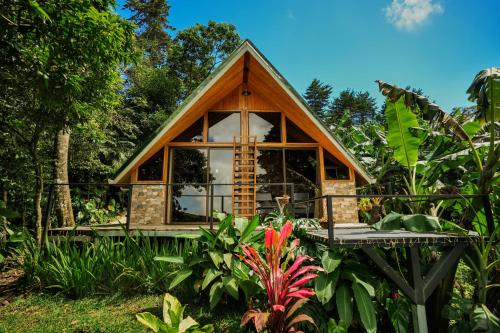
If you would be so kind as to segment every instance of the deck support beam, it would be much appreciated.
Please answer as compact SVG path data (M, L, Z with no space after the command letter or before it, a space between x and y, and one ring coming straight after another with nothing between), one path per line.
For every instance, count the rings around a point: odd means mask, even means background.
M436 288L440 282L454 265L463 253L467 244L460 243L451 248L446 249L438 260L431 268L425 276L422 275L419 251L418 247L413 246L409 248L410 269L412 278L411 285L405 280L404 276L392 268L388 262L380 255L374 247L363 247L362 249L391 281L396 284L401 291L412 301L412 314L414 333L428 333L428 327L426 309L426 301Z

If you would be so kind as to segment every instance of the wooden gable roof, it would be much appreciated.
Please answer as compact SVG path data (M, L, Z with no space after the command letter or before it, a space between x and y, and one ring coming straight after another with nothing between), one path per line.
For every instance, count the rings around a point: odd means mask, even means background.
M304 100L300 95L249 40L245 40L212 74L207 77L173 113L164 124L151 134L144 144L137 148L131 157L118 169L112 182L116 183L123 182L129 175L132 169L147 159L166 143L172 140L174 135L185 126L194 122L205 112L209 109L231 99L231 94L236 94L243 81L252 92L250 100L255 106L262 105L272 105L283 112L292 121L299 124L305 130L326 149L355 171L357 175L365 182L372 183L373 179L364 169L361 164L309 108Z

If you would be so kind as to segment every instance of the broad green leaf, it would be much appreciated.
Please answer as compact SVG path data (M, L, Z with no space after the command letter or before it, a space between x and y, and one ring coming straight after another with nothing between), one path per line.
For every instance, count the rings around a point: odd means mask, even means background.
M229 236L221 236L220 238L223 243L229 247L230 247L236 243L235 239L233 237Z
M211 282L219 276L222 275L222 272L212 268L210 269L208 269L202 284L202 290L206 289Z
M220 221L223 221L227 216L228 215L222 212L216 211L214 211L214 214L216 218Z
M368 333L373 333L377 331L376 315L374 306L370 297L364 286L357 283L353 283L352 286L354 294L354 298L356 302L356 306L358 310L362 324Z
M222 281L227 292L229 294L234 298L237 300L239 299L238 286L235 278L231 276L224 276L222 279Z
M375 297L375 288L369 283L361 279L357 274L353 273L352 274L353 278L353 282L357 283L363 286L368 293L370 297Z
M480 122L478 121L470 121L472 122L465 123L462 127L469 137L474 137L476 133L480 130L482 126Z
M325 272L320 272L315 279L315 289L316 295L319 301L323 304L328 303L333 296L335 292L335 288L338 281L340 275L340 271L336 271L330 274L326 274Z
M193 271L190 269L184 269L180 271L179 271L174 278L170 284L169 289L170 290L172 289L182 282L191 275Z
M352 292L349 286L345 284L341 284L336 291L336 305L340 320L342 320L347 323L351 323L353 315L353 309Z
M136 314L136 318L140 323L149 328L155 332L160 332L160 328L164 328L163 329L164 332L168 332L168 329L164 323L158 318L152 314L148 312L146 312L142 313Z
M187 332L189 330L187 329L193 328L199 324L191 317L189 316L183 319L182 320L179 325L179 333Z
M240 239L240 243L247 243L254 232L260 223L259 216L257 215L250 220L250 224L249 222L246 227L241 233Z
M372 225L373 228L377 230L397 230L401 229L401 219L402 215L398 213L394 212L390 212L390 213L376 223Z
M223 260L226 266L230 269L232 269L232 264L233 254L231 253L224 253L223 256Z
M245 295L245 301L249 301L251 297L259 293L262 289L262 287L257 283L253 281L249 280L245 280L243 281L239 281L239 286L243 291Z
M410 128L419 126L416 115L405 105L404 96L402 96L395 102L393 102L389 99L386 100L386 107L385 114L388 127L387 140L388 144L394 151L394 159L406 167L411 168L416 165L418 158L418 150L422 139L412 135Z
M184 264L184 258L179 256L163 256L161 257L154 257L154 260L157 261L161 261L178 264Z
M326 273L330 273L334 271L340 264L342 261L342 256L332 251L325 251L322 256L321 263L322 261L322 266Z
M170 294L166 293L163 300L163 319L166 324L176 328L181 321L183 316L184 308L177 298Z
M410 321L410 307L408 303L402 298L396 299L386 298L386 307L388 315L392 325L396 333L406 333L408 330L408 325Z
M330 319L327 325L327 333L346 333L348 332L347 328L349 327L349 324L348 324L342 320L339 320L339 323L337 324L334 319Z
M213 262L216 267L219 268L220 265L223 261L223 256L221 252L215 251L208 251L209 255Z
M232 257L231 266L232 273L239 281L248 280L249 278L249 271L248 266L247 266L242 262L234 258L234 256Z
M219 302L223 293L223 284L222 282L218 282L213 284L210 290L209 296L210 306L211 309L215 308L215 307Z
M420 232L441 230L441 226L437 217L427 215L419 214L412 215L404 215L401 217L402 223L405 229L409 231Z
M239 231L241 235L243 232L249 223L248 219L245 217L235 217L234 219L234 223L235 229Z
M200 226L199 228L202 236L203 237L205 238L207 242L212 243L216 240L215 236L208 230Z

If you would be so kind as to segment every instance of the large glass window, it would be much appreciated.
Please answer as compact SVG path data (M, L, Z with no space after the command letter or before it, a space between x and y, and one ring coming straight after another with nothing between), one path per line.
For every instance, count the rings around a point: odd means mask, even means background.
M260 207L262 211L271 211L277 207L276 204L275 197L280 196L286 193L286 189L282 183L284 183L283 162L283 149L260 149L257 153L257 183L259 184L257 187L257 195L256 199L258 207ZM280 183L278 184L269 184L271 183Z
M249 132L250 136L255 136L258 142L281 142L281 113L277 112L260 112L256 113L252 112L249 115Z
M207 190L206 185L207 179L208 157L208 149L174 148L172 151L172 181L174 184L172 187L172 218L173 222L205 222L207 219Z
M232 208L231 204L232 200L232 185L222 185L225 184L232 184L232 162L233 154L232 149L217 149L210 149L209 158L210 160L209 179L213 184L213 209L227 213L231 213Z
M325 179L328 180L349 180L349 169L342 163L326 150L323 150L324 159L324 163Z
M202 117L194 123L187 129L179 135L172 141L176 142L202 142L203 140L203 127L204 117Z
M233 142L233 138L241 136L241 129L240 112L208 112L208 142Z
M286 182L294 184L294 200L298 202L302 202L295 207L295 217L307 217L314 216L314 212L315 202L303 202L316 197L320 195L318 183L318 168L317 149L285 149Z
M286 182L294 184L295 193L309 193L310 196L313 197L318 186L317 171L318 166L316 149L286 149L285 154Z
M163 148L150 158L138 168L138 180L147 181L151 180L152 181L161 181L163 177L163 168L164 152Z
M315 142L312 138L296 125L291 121L287 118L286 121L286 132L287 142L294 143L313 143Z

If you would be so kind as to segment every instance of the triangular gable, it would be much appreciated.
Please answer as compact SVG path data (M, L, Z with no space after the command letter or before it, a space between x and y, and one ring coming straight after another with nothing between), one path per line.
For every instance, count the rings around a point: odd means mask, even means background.
M366 181L371 183L375 180L366 172L360 163L315 114L311 111L302 97L263 55L249 40L245 40L212 74L207 77L173 113L164 124L153 133L134 153L121 167L116 173L113 183L118 183L127 176L135 165L142 160L149 153L168 131L194 107L201 98L207 99L206 95L215 85L220 84L219 80L223 77L236 77L242 73L235 71L237 63L241 62L246 52L250 53L253 59L257 61L261 67L293 102L312 122L339 152L353 169L360 176ZM224 96L214 96L212 100L219 99ZM236 87L228 86L231 91Z

